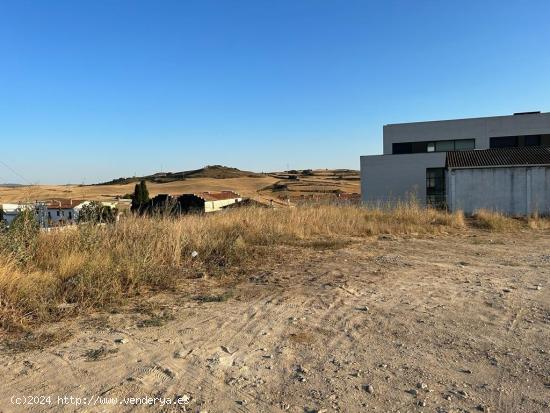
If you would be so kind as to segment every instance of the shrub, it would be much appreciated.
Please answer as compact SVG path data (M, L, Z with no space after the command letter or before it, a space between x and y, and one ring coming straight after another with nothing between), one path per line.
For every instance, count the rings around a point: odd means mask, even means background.
M480 228L487 229L493 231L511 231L520 229L521 224L519 220L509 217L499 212L486 210L484 209L480 209L475 211L474 212L473 217L475 220L475 225Z

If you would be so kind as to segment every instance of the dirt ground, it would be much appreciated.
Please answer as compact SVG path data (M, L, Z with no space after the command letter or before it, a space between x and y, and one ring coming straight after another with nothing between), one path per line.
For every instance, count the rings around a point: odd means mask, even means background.
M141 304L142 311L123 311L116 314L100 314L59 324L55 327L74 333L67 341L42 350L17 352L5 349L0 356L0 411L149 411L144 396L157 397L153 411L254 412L367 412L550 412L550 232L531 232L509 235L472 231L458 236L414 237L383 237L355 242L339 249L280 249L277 256L238 284L221 286L211 279L189 280L189 292L159 296ZM12 396L51 396L50 404L15 405ZM90 405L58 404L58 396L79 397ZM160 405L162 398L179 398L181 405ZM124 397L141 398L141 404L125 404ZM217 290L204 295L209 285Z

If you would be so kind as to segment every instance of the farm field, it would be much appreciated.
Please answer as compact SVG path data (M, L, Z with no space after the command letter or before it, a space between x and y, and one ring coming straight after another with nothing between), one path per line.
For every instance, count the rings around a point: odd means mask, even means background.
M352 236L339 242L302 246L274 245L260 266L244 267L228 276L190 277L178 292L160 292L133 300L116 311L100 311L44 326L35 340L7 341L0 353L0 411L20 411L8 401L12 395L44 395L121 400L125 397L187 397L186 411L234 412L361 412L368 411L391 412L540 412L549 409L550 345L550 234L549 230L498 232L469 228L456 233L376 235L361 239ZM33 411L145 411L150 407L115 405L92 406L33 406ZM40 337L63 337L36 349ZM155 407L153 411L184 411L182 407Z
M162 193L175 194L211 191L233 190L244 196L266 200L273 199L289 199L293 201L298 200L303 196L315 196L324 197L332 195L337 191L359 193L360 187L357 171L321 170L314 170L311 175L305 176L298 174L298 180L289 180L284 173L255 174L223 167L206 167L188 178L164 182L155 175L146 178L150 196L154 196ZM54 198L65 198L99 200L110 200L132 193L135 185L135 181L125 183L111 183L99 185L58 185L0 186L0 203L25 202Z

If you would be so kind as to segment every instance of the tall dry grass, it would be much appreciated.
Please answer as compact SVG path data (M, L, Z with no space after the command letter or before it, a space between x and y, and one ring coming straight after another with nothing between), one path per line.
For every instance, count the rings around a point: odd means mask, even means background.
M369 209L356 206L340 206L328 205L281 209L244 208L206 216L190 215L177 218L157 217L129 217L115 225L103 226L83 225L73 230L48 233L42 233L26 228L15 234L4 230L0 236L0 320L3 329L18 329L38 321L55 319L72 311L84 311L89 308L102 308L119 305L127 298L154 289L173 289L196 271L226 272L244 263L259 264L263 254L268 254L272 246L284 244L305 245L380 234L432 234L459 230L467 227L462 213L448 213L421 207L411 202L392 209ZM192 257L192 251L198 252L198 256Z

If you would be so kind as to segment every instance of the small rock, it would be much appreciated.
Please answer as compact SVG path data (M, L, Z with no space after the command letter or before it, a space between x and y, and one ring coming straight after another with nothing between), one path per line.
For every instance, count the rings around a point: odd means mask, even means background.
M303 365L299 365L297 369L298 372L303 374L307 374L308 372L308 371Z
M414 396L417 396L418 395L418 391L415 389L409 389L411 390L406 391L410 394Z
M537 289L535 290L541 290L542 288L542 286L541 285L537 285L535 288Z
M231 351L229 347L222 345L221 348L223 351L227 353L232 355L233 353L234 355L235 351Z
M119 339L115 339L115 343L121 344L125 344L128 343L129 340L125 338L117 338Z
M193 258L195 258L200 254L196 251L192 251L191 256Z
M417 406L425 407L426 405L426 401L424 400L419 400L417 404L419 405Z
M420 389L426 389L428 388L427 384L423 383L424 382L420 382L418 383L417 384L417 388Z
M370 394L374 394L374 387L370 384L368 384L364 386L365 391L366 391Z
M240 400L236 401L237 403L241 405L245 405L247 404L247 400L245 399Z
M58 307L56 308L61 309L71 309L75 307L76 307L76 303L62 303L56 306Z
M459 390L457 393L462 397L464 398L468 398L468 396L467 392L463 390Z
M502 291L506 293L510 293L512 291L510 289L506 288L505 287Z

